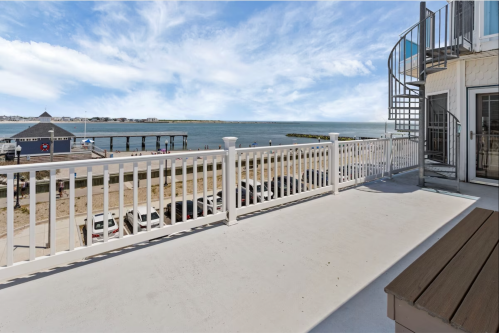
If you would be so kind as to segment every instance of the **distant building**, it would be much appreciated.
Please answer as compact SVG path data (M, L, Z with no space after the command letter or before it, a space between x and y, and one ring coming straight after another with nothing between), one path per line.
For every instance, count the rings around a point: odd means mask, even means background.
M158 120L158 118L147 118L147 120L145 121L150 122L157 122Z
M121 122L127 122L128 121L127 118L117 118L117 120L119 120Z
M71 152L71 140L75 135L52 123L52 117L46 112L39 116L40 122L11 137L16 143L18 145L22 147L21 154L24 155L33 155L50 154L50 135L49 130L54 130L54 153L67 153Z
M69 117L62 117L61 120L67 122L71 121L73 120Z

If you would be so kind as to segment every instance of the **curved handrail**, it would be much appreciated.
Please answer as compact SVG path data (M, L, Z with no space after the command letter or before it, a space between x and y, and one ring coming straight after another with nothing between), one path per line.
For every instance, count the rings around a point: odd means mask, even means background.
M448 3L411 27L403 33L391 51L388 58L389 82L389 119L395 119L397 130L410 132L415 131L422 126L426 128L424 137L419 139L424 140L426 147L438 145L443 152L438 158L440 162L456 167L456 178L458 159L460 123L458 118L447 109L436 105L426 111L425 123L420 123L418 107L412 107L410 103L430 105L430 100L426 97L419 99L415 102L405 97L395 95L413 95L418 98L419 90L408 86L409 82L418 81L421 73L424 80L428 74L426 65L428 52L432 53L430 57L435 60L435 45L438 40L438 62L434 67L438 67L447 62L447 56L450 49L451 55L457 45L447 39L447 25ZM424 30L426 42L421 46L419 33ZM424 61L420 61L420 46L425 48ZM442 15L445 11L444 31L440 31ZM407 81L408 76L417 79ZM439 31L435 33L437 23ZM428 153L428 158L435 157ZM416 133L411 136L419 137ZM408 53L407 47L411 47ZM413 46L417 50L414 53Z

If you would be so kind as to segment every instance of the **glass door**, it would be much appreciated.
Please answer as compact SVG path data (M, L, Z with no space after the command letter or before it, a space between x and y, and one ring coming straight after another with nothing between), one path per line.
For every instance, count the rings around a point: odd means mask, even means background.
M476 144L475 149L476 175L477 178L492 180L499 180L499 93L483 94L477 95L476 116L476 136L475 140Z

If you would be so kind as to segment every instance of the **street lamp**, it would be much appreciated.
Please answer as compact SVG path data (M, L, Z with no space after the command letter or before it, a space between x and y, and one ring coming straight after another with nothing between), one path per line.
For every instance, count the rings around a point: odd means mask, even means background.
M17 173L17 188L16 192L17 196L16 200L16 204L14 207L14 209L21 208L19 201L20 183L20 175L21 174ZM19 166L20 162L20 156L22 148L20 145L17 145L15 149L15 150L17 157L17 163Z
M165 164L166 164L165 173L165 182L164 184L165 186L168 185L167 178L167 171L168 163L168 159L166 159ZM165 154L169 153L168 152L168 141L166 138L165 143Z

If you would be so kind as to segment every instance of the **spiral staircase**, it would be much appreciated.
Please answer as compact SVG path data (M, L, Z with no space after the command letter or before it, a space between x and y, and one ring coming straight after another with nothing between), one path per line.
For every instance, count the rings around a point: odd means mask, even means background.
M473 43L473 14L474 6L472 1L455 1L434 12L427 9L425 2L421 2L420 22L416 24L404 32L392 50L388 59L389 79L389 119L395 121L395 129L400 132L407 132L410 138L419 143L419 185L423 187L430 176L454 181L459 192L459 188L460 122L442 103L425 97L425 85L428 76L447 69L447 63L458 58L463 54L470 53Z

